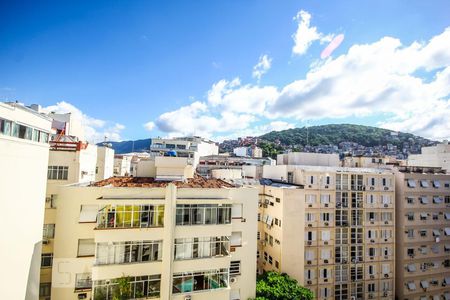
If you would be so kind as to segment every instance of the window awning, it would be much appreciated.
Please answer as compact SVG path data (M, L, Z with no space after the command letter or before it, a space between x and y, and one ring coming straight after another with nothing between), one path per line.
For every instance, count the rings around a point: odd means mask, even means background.
M427 213L420 213L420 217L423 218L427 218L428 214L427 216Z
M440 296L438 295L434 295L433 298L433 300L441 300Z
M428 181L424 180L419 181L421 182L421 186L426 188L429 187Z
M416 286L414 282L409 282L407 285L409 290L416 290Z
M98 205L83 205L82 204L79 218L79 222L81 223L96 222L97 220L97 216L99 208Z
M422 247L421 246L420 251L422 254L427 254L428 253L428 249L426 247Z
M437 245L433 245L431 248L432 252L436 254L439 252L439 246Z
M446 300L450 300L450 293L444 293L444 299Z
M416 270L416 266L413 264L409 264L407 267L408 272L415 272Z
M420 202L423 204L428 204L428 197L424 196L425 197L420 197Z
M441 203L442 203L442 199L439 197L434 197L433 200L433 202L438 204Z
M428 281L422 280L420 283L421 287L425 289L429 287L429 285Z
M272 225L273 217L272 217L269 215L268 215L266 224L267 222L268 225Z
M445 219L450 220L450 213L445 213Z
M440 234L439 230L435 229L433 229L433 235L437 237L441 235Z
M450 249L450 244L445 244L444 246L444 250L447 251L449 251Z
M434 180L433 183L434 187L439 188L440 186L440 182L438 180Z
M408 179L407 181L408 187L412 187L412 188L416 187L416 184L414 179Z
M445 284L450 284L450 277L445 277L444 280Z
M445 228L444 231L446 236L450 236L450 228Z

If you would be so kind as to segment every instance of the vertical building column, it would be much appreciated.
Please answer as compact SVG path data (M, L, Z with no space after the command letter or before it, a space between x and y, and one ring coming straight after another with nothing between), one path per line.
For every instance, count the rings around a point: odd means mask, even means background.
M164 224L163 247L162 262L160 296L160 300L167 300L171 299L172 289L173 266L174 244L176 209L177 188L174 184L170 183L166 189L165 199Z

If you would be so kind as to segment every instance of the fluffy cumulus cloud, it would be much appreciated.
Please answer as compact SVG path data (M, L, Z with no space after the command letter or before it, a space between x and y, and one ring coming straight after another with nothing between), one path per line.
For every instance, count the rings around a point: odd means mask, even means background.
M300 10L294 18L294 20L298 23L296 32L294 33L292 37L294 41L294 45L292 49L293 54L300 55L305 54L312 43L316 41L325 42L329 42L333 39L333 35L325 35L318 31L317 27L310 25L311 21L311 15L308 11Z
M213 84L203 102L197 101L171 112L164 113L154 122L158 129L169 134L194 134L225 138L236 134L247 135L288 128L296 122L329 118L360 117L382 114L389 117L377 125L387 128L410 132L434 139L450 138L450 98L450 28L426 42L414 42L405 46L398 38L384 37L372 43L364 44L355 44L349 48L347 52L335 58L330 57L311 67L304 77L279 87L268 85L264 86L244 84L237 78L230 80L223 79ZM310 15L305 12L299 12L300 28L309 28L309 41L320 39L320 34L309 25ZM268 121L267 125L254 125L262 123ZM307 41L301 45L309 45Z
M271 68L272 58L270 58L266 53L265 55L261 55L258 62L253 68L252 77L257 79L259 81L264 74L267 73L270 68Z
M43 112L49 113L53 112L62 114L67 113L71 113L75 121L80 123L84 132L84 137L88 142L95 143L100 142L105 140L112 141L121 141L121 132L125 129L124 125L118 123L114 123L99 119L89 116L84 113L79 109L73 105L64 101L60 101L62 102L58 102L54 105L42 108Z

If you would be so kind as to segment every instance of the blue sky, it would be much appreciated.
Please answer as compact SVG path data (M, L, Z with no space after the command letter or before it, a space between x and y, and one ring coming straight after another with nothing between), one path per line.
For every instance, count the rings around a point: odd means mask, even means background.
M309 125L346 122L378 126L410 132L436 139L449 138L450 34L448 14L450 7L449 1L390 1L294 1L135 1L20 1L0 2L0 101L19 101L26 104L39 103L48 110L71 111L79 114L86 126L89 138L96 141L106 135L110 139L123 140L162 136L196 134L218 139L263 133L270 130ZM321 58L322 51L339 36L344 37L342 42L327 58ZM253 70L260 60L259 74Z

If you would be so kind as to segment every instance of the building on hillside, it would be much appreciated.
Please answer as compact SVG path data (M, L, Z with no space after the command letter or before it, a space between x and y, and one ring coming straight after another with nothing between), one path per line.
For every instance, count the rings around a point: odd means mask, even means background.
M363 168L386 168L386 166L399 165L403 165L404 161L391 156L345 156L342 161L342 167Z
M256 276L256 241L258 188L238 187L217 179L205 179L199 176L180 181L162 181L152 177L115 177L92 184L79 184L60 187L58 194L58 205L54 246L52 290L52 299L110 299L116 296L118 284L125 281L131 288L130 298L185 299L247 299L255 296ZM162 157L158 159L170 161L184 159L176 157ZM174 165L166 161L163 166Z
M450 146L447 140L443 142L443 143L428 147L421 147L421 154L409 155L407 162L408 166L414 166L439 167L443 169L448 173L450 173Z
M114 150L110 146L106 144L106 145L97 146L97 163L95 173L95 181L98 181L112 177L114 172Z
M39 276L41 255L42 230L44 214L44 205L47 167L49 152L48 140L51 129L51 119L35 110L17 103L0 103L0 163L2 171L0 175L0 197L4 211L3 215L0 219L3 245L0 252L4 260L2 264L3 271L2 282L2 299L38 299L40 290L39 285Z
M195 137L184 137L169 139L155 138L151 138L150 153L153 156L166 156L168 155L173 156L184 157L189 158L189 162L193 167L194 171L199 163L200 157L204 156L213 155L218 155L218 146L215 142L199 137L193 136Z
M206 176L213 176L212 172L217 169L221 169L240 170L243 178L251 178L258 179L262 178L262 165L275 165L275 161L270 158L261 158L239 157L223 155L208 155L200 158L199 164L197 167L197 171L199 175ZM234 173L237 171L231 171L227 173ZM217 178L224 178L219 176Z
M131 166L132 156L115 154L114 159L114 168L113 172L114 176L130 176L131 174Z
M410 299L418 300L427 299L450 299L450 174L446 174L442 169L429 167L399 167L396 172L396 250L396 295L399 300Z
M262 149L256 146L257 145L251 145L253 146L243 147L244 146L238 147L233 149L233 153L235 156L242 157L262 158Z
M305 166L296 166L289 184L279 178L286 178L286 166L264 166L264 177L260 191L258 239L258 272L274 270L280 272L285 272L297 280L301 284L314 292L316 299L394 299L395 291L394 281L395 275L395 211L394 200L395 186L393 173L387 170L354 168ZM273 168L280 168L281 172L274 172Z
M311 153L305 152L291 152L283 154L277 154L277 165L299 165L320 166L324 166L337 167L341 165L338 154Z

